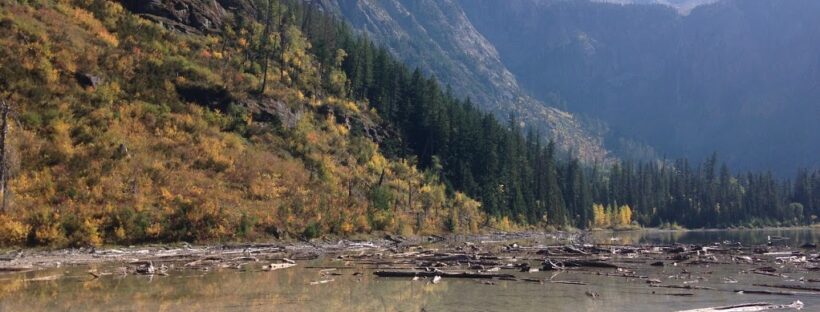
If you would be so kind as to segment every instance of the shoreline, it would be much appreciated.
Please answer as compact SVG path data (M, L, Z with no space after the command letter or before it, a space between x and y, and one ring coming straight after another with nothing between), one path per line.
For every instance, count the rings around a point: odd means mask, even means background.
M119 245L108 245L99 247L60 248L52 249L45 247L28 247L0 250L0 273L59 267L65 265L83 265L136 262L148 260L161 262L175 259L246 254L276 254L282 258L294 260L310 260L325 256L357 252L395 252L403 249L459 245L484 245L493 247L522 243L532 244L548 242L555 246L619 246L631 248L640 248L650 244L626 243L594 243L591 235L627 233L633 232L664 233L717 232L789 230L811 230L815 227L803 227L736 229L684 229L678 230L650 228L623 230L603 229L545 232L530 231L516 232L495 232L479 234L455 234L406 237L388 234L364 236L356 239L346 238L328 238L309 241L289 240L278 240L255 242L235 242L192 244L183 242L123 246ZM654 244L654 246L683 245L693 245L681 243L679 244Z

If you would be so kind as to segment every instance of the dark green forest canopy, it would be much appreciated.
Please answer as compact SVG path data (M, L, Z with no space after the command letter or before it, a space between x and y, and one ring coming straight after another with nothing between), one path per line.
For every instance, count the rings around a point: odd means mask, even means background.
M390 155L415 159L420 167L440 177L452 191L461 191L481 201L484 210L492 216L508 216L521 223L587 227L591 223L593 203L614 207L629 205L634 212L634 219L643 226L656 226L666 223L676 223L689 227L719 227L745 225L795 225L812 223L820 211L820 172L801 170L794 181L781 180L770 173L735 174L714 155L698 165L691 165L688 160L649 162L623 162L612 167L584 166L574 159L558 159L553 146L537 133L520 127L514 115L505 124L476 109L468 99L459 99L432 77L425 77L418 69L412 70L366 38L353 33L348 26L313 6L297 1L287 1L291 18L311 40L313 52L324 65L337 63L341 49L346 56L340 64L350 83L343 88L333 88L330 68L325 72L323 92L334 92L367 101L390 126L398 130L400 137L381 145Z

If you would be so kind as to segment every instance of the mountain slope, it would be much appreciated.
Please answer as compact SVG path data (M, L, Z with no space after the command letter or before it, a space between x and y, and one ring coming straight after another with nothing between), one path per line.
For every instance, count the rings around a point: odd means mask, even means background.
M564 151L571 151L576 156L589 163L600 162L610 158L598 134L588 130L582 121L568 113L533 98L520 88L516 79L503 64L495 47L474 28L456 1L410 0L357 0L353 1L313 0L312 2L342 16L354 27L386 47L394 54L412 66L419 66L453 88L454 93L459 96L469 97L479 106L494 113L502 119L506 119L509 113L515 113L522 122L538 129L555 140Z
M820 132L820 106L817 101L820 91L816 86L820 78L820 35L815 31L820 25L814 13L820 11L820 1L723 1L697 7L684 17L670 7L655 5L624 5L583 1L526 0L510 2L483 0L464 0L459 2L475 26L498 50L504 63L519 80L523 88L532 91L536 98L545 99L558 95L566 101L571 112L590 115L604 120L617 133L646 142L666 155L702 158L716 151L734 167L742 169L772 169L784 175L798 167L820 167L820 146L815 135Z
M363 103L332 95L317 96L320 84L319 64L300 28L286 22L274 31L284 33L284 45L266 50L285 58L249 57L264 27L250 17L235 25L232 13L214 1L182 0L119 3L105 0L32 4L0 3L0 91L3 100L13 105L5 161L11 170L0 213L0 245L73 245L126 244L159 241L215 241L294 237L310 238L325 234L346 235L381 230L407 234L453 230L474 231L483 221L476 202L460 194L445 195L445 185L403 159L384 157L378 145L393 132ZM198 22L170 13L174 3L191 7ZM394 194L417 196L424 200L394 201ZM466 208L444 223L453 207ZM204 20L225 22L214 29ZM198 14L216 8L220 15ZM268 85L259 90L265 77Z

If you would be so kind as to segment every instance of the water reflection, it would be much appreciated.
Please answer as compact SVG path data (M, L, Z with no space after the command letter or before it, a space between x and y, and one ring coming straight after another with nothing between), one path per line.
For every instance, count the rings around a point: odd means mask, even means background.
M754 229L732 230L702 230L680 231L647 230L614 232L602 231L594 232L590 235L594 243L601 244L659 244L663 245L676 243L693 244L710 244L718 242L728 242L732 244L740 243L745 246L764 245L770 242L777 245L785 245L797 247L807 243L817 243L820 239L818 231L808 228L776 229Z

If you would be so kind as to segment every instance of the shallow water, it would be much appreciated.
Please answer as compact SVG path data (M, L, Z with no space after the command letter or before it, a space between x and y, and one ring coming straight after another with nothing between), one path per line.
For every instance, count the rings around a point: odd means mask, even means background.
M761 245L771 243L777 245L785 245L797 247L807 243L815 243L820 242L820 231L810 227L800 228L775 228L753 229L723 230L702 230L680 231L646 230L615 232L602 231L590 233L593 242L598 243L629 244L671 244L675 243L692 244L712 244L716 242L730 243L734 244L739 243L744 246Z
M245 267L243 271L228 269L209 271L171 271L169 276L104 276L95 280L88 274L89 266L65 267L18 274L0 275L0 311L28 311L51 310L76 311L546 311L669 311L763 301L787 304L799 299L806 304L806 311L820 311L820 293L789 296L736 294L735 289L765 289L750 285L756 283L783 283L788 280L820 279L820 274L813 272L797 272L785 267L780 269L789 279L740 272L754 267L733 265L643 267L636 273L664 280L664 284L686 284L713 287L717 290L697 290L649 288L644 280L598 275L597 272L612 273L613 269L603 269L563 272L553 276L554 272L521 273L504 270L521 278L547 279L584 282L588 285L577 285L495 280L492 286L476 280L444 278L438 285L424 279L416 281L405 278L381 278L371 275L374 267L326 258L302 262L297 267L270 272L259 271L261 264ZM694 242L698 239L719 240L739 240L749 236L770 235L765 232L744 233L722 231L697 234L690 232L672 238L677 241ZM668 242L668 234L644 233L633 239L643 242ZM805 237L804 230L779 230L777 237ZM321 275L321 267L345 267L331 272L339 275ZM118 265L110 264L94 268L101 271L112 270ZM311 285L312 281L334 279L327 284ZM600 294L596 299L586 295L587 291ZM727 284L724 278L739 280L736 284ZM666 295L688 293L694 296L684 297ZM685 269L693 274L676 277ZM806 283L807 286L820 287L820 283Z

